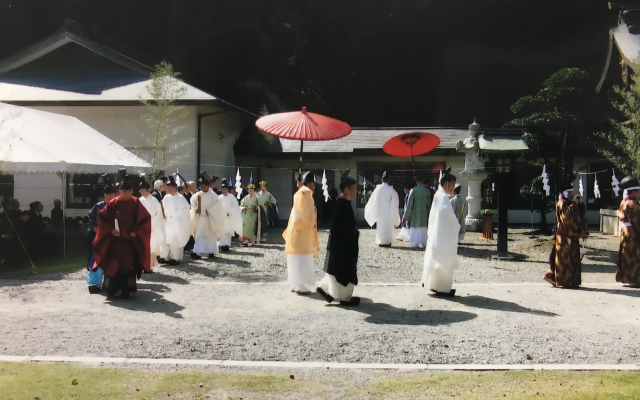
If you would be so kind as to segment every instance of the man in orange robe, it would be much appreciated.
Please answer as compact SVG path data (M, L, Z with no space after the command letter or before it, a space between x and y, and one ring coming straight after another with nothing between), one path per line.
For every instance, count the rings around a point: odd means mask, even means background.
M620 244L616 276L616 282L625 283L634 288L640 288L640 184L635 177L629 176L623 179L620 183L620 188L625 190L626 195L619 208L619 215L621 226Z
M295 194L292 208L287 228L282 235L286 243L285 250L287 257L288 279L292 292L305 295L312 292L304 285L315 285L315 277L314 258L318 258L319 242L317 230L317 213L313 198L313 193L315 189L315 177L313 173L307 171L302 178L302 185Z

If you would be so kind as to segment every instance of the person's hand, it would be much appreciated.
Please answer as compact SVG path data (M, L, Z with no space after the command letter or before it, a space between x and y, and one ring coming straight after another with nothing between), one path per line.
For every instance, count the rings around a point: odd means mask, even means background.
M98 232L98 228L96 227L93 228L94 232L98 233L96 232Z
M205 214L208 215L208 210L205 210Z
M136 232L131 232L131 234L130 234L132 238L134 238L138 236L134 233Z
M230 213L227 213L227 217L230 217Z
M120 236L120 231L119 231L115 229L113 229L112 232L113 235L116 236Z
M199 214L201 213L201 210L200 209L196 209L196 213Z

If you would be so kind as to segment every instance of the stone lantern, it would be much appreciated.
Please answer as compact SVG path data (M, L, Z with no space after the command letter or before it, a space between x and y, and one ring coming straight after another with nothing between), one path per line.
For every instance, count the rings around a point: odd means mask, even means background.
M482 198L481 187L482 182L487 178L488 173L485 169L485 164L484 159L480 156L479 139L481 132L481 125L476 123L475 118L474 121L469 127L469 137L464 140L456 143L456 151L465 153L465 168L460 175L465 177L468 183L468 195L466 199L468 206L468 212L465 221L467 231L482 231L482 216L480 215Z

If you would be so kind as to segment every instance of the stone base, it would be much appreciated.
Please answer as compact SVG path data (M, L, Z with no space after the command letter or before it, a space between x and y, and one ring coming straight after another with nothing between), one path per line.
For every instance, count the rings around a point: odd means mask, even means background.
M482 219L469 218L465 218L465 228L467 232L482 232L483 230L483 223Z

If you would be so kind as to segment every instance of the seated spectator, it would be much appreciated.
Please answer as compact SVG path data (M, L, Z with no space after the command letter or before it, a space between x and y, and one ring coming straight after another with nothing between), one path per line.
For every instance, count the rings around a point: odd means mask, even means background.
M10 211L8 215L9 216L11 221L14 222L18 220L19 219L21 215L20 204L18 200L14 199L12 202L12 206Z
M63 211L61 207L61 202L59 199L55 199L54 202L54 207L51 211L51 222L54 227L58 228L62 226L64 216L63 215Z
M39 244L32 249L34 254L48 256L54 255L58 253L59 241L54 232L45 232L45 225L42 214L43 206L41 202L37 201L30 204L29 218L30 236L34 242Z

